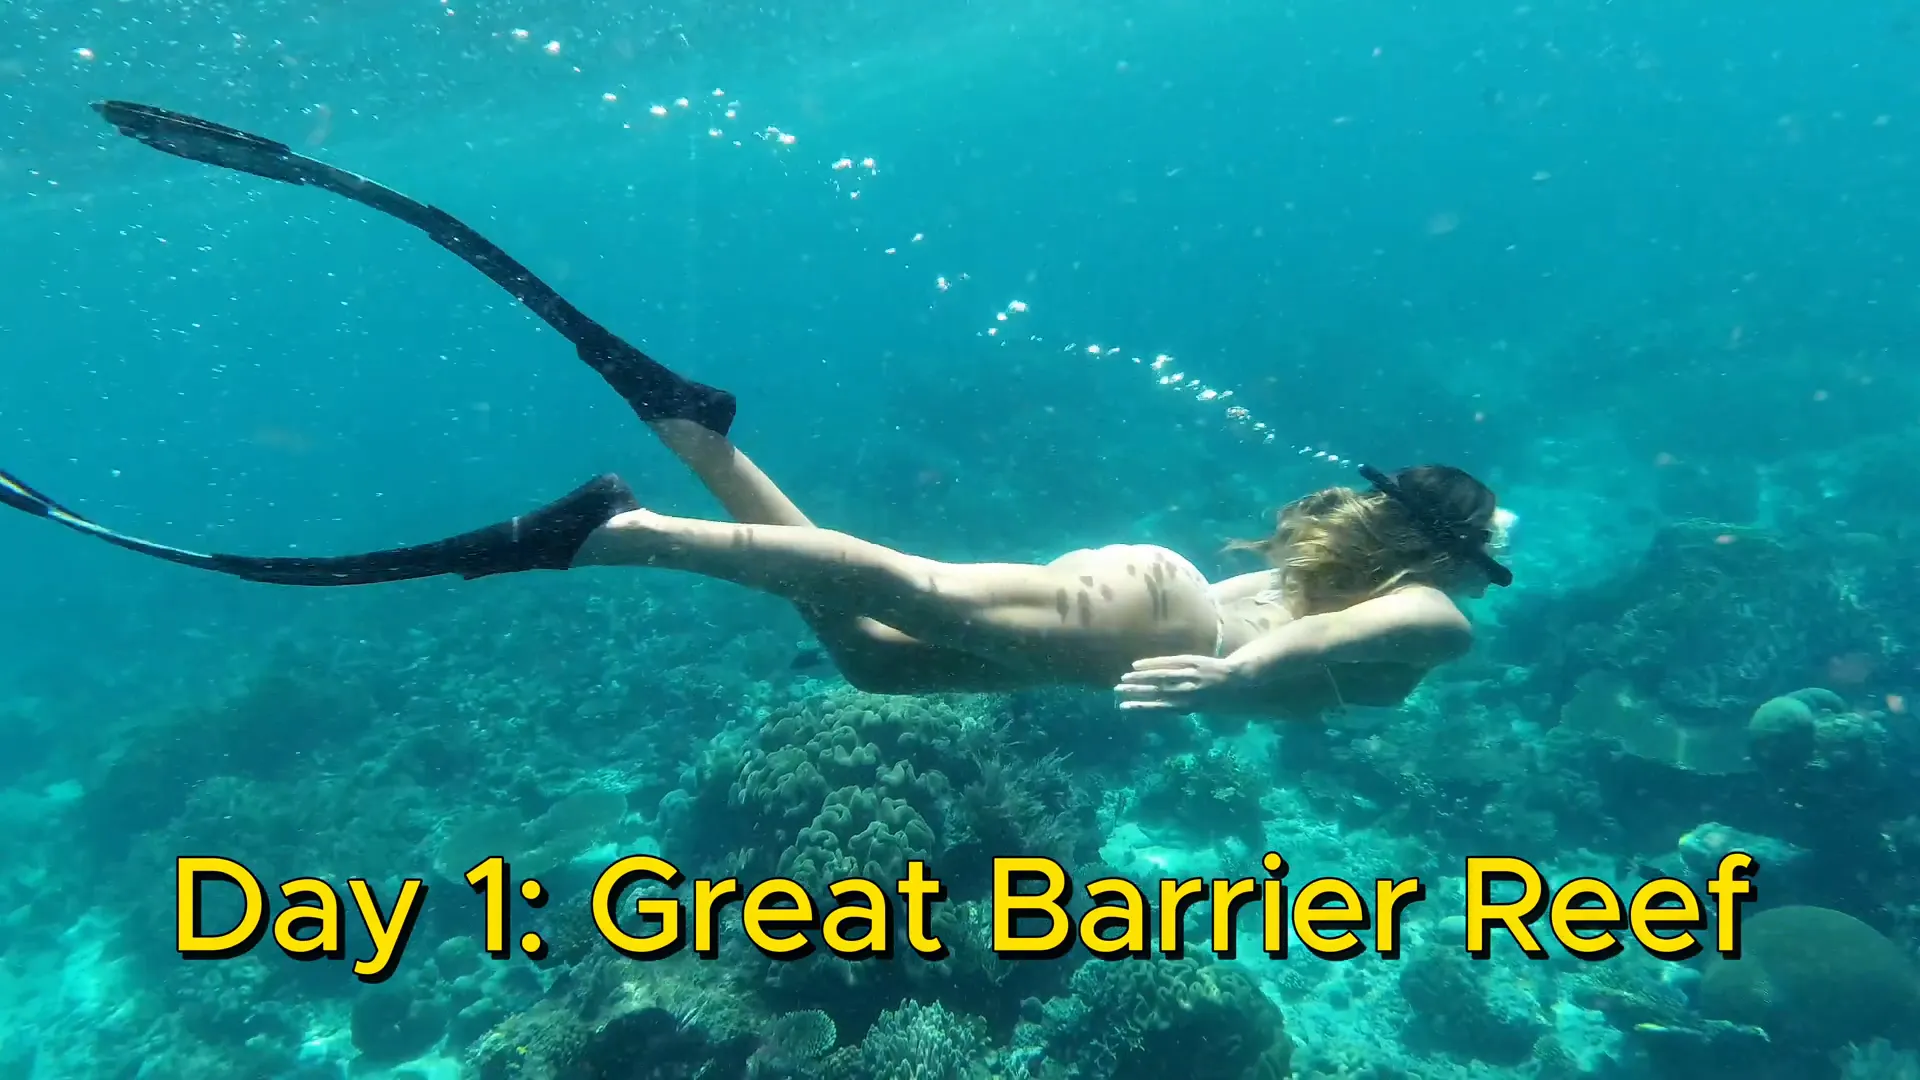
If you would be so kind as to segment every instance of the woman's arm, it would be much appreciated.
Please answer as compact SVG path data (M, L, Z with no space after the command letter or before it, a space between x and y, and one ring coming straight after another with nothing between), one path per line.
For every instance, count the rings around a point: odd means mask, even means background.
M1459 657L1471 646L1472 636L1468 621L1442 592L1417 586L1340 611L1301 618L1279 626L1223 658L1196 655L1153 657L1137 661L1115 687L1121 708L1191 711L1264 711L1284 685L1314 678L1326 664L1388 662L1427 668Z
M1257 638L1225 657L1228 681L1249 687L1296 678L1320 666L1342 663L1393 662L1429 668L1460 657L1472 644L1471 626L1449 598L1432 588L1415 587L1363 602L1345 610L1295 619Z

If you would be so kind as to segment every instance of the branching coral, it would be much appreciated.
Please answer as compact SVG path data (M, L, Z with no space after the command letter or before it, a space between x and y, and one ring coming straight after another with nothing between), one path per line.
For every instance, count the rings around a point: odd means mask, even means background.
M761 1041L758 1034L768 1019L728 977L731 970L685 956L639 963L605 952L581 964L557 991L532 1009L506 1019L474 1044L467 1054L468 1070L479 1080L593 1080L614 1076L639 1080L691 1080L695 1076L723 1080L740 1080Z
M1501 977L1496 969L1477 968L1467 958L1448 952L1409 958L1400 969L1399 988L1416 1020L1408 1033L1416 1043L1462 1058L1511 1065L1531 1059L1535 1043L1547 1030L1531 995L1494 993L1494 980Z
M947 851L942 860L942 875L959 890L977 889L987 878L992 858L1010 853L1050 858L1064 865L1072 865L1099 844L1094 800L1075 783L1061 754L1053 752L1030 762L1013 763L998 757L979 762L978 778L961 788L948 819Z
M845 960L822 951L799 960L765 963L762 985L774 1000L787 1007L811 1004L830 991L825 1007L845 1031L860 1031L905 995L968 997L1007 973L985 959L965 902L984 897L991 857L1012 852L1076 852L1094 830L1090 804L1054 755L1022 763L986 698L884 698L851 690L837 690L773 708L743 745L716 744L661 806L664 830L677 863L753 880L779 875L799 880L818 896L834 881L858 876L887 885L903 876L910 860L924 860L947 888L947 901L934 909L934 929L954 953L934 963L905 950L886 960ZM1014 1002L999 1002L992 1012L1010 1012Z
M1261 802L1272 785L1265 771L1246 762L1230 748L1214 747L1200 754L1180 754L1152 768L1138 786L1136 808L1146 820L1177 826L1199 837L1236 837L1252 850L1264 845L1264 815Z
M847 787L870 789L877 795L904 801L938 830L944 829L948 798L954 784L977 779L977 762L992 746L994 727L961 699L885 698L843 690L774 708L745 748L716 750L682 781L682 790L662 804L669 835L675 843L712 861L745 851L744 871L762 874L775 870L784 852L819 815L831 795Z
M882 1014L859 1044L837 1053L827 1061L826 1075L835 1080L984 1080L997 1075L993 1067L994 1048L984 1021L953 1012L938 1004L928 1005L909 1001Z
M828 1014L819 1010L803 1010L782 1015L765 1024L760 1034L760 1044L748 1061L748 1074L757 1077L791 1077L811 1074L818 1071L822 1062L835 1047L838 1037L837 1026Z
M1077 970L1070 982L1072 996L1054 999L1043 1008L1043 1022L1022 1041L1041 1044L1050 1057L1077 1065L1085 1077L1181 1075L1199 1080L1278 1080L1290 1074L1292 1049L1281 1012L1247 973L1232 964L1157 959L1114 962L1090 961Z

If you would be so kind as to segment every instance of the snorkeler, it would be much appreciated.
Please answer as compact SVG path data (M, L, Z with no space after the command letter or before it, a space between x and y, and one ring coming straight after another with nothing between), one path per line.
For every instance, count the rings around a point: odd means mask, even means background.
M1491 490L1460 469L1429 465L1387 474L1362 466L1370 490L1332 487L1288 504L1269 540L1242 546L1265 554L1274 568L1212 584L1182 555L1153 545L1118 545L1072 552L1048 564L940 563L816 526L727 438L736 411L733 395L676 374L586 316L510 256L449 214L259 136L153 107L109 100L93 107L122 133L166 153L293 184L323 188L409 223L479 270L559 331L721 503L735 522L676 518L642 509L626 483L609 473L528 514L432 543L342 557L265 557L195 552L126 535L92 522L2 470L0 502L124 548L253 581L296 586L345 586L447 575L469 578L596 565L642 566L687 571L766 592L793 602L848 682L881 693L1008 690L1045 685L1113 685L1122 706L1309 716L1341 705L1398 705L1432 668L1464 653L1473 637L1453 598L1511 584L1512 574L1494 556L1503 526Z

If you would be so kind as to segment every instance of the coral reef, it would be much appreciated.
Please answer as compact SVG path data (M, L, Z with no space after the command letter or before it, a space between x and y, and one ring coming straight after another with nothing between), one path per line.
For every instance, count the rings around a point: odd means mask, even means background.
M14 762L13 851L49 833L87 853L87 878L42 852L5 885L8 962L24 967L89 941L97 960L49 965L74 1026L101 1033L88 1055L43 1034L0 1050L0 1072L221 1080L446 1076L458 1060L472 1079L1078 1080L1178 1073L1209 1080L1299 1077L1663 1080L1727 1066L1754 1077L1810 1080L1912 1072L1907 1036L1920 996L1906 958L1920 929L1920 800L1908 780L1920 743L1903 714L1913 619L1898 545L1844 534L1816 515L1779 513L1762 526L1669 521L1637 564L1602 568L1541 604L1523 593L1476 610L1483 649L1427 679L1404 709L1278 727L1205 717L1116 718L1104 694L885 697L857 692L791 662L801 627L725 615L722 645L660 618L679 585L503 584L488 605L418 596L380 625L321 635L308 625L153 711L113 714L72 748L45 704L5 713L32 737ZM991 951L990 869L995 855L1044 855L1072 869L1075 882L1113 874L1099 853L1140 874L1242 875L1242 851L1282 850L1295 875L1426 877L1436 892L1410 922L1406 958L1324 965L1303 957L1006 960ZM611 952L576 897L595 872L582 853L638 844L696 876L789 877L813 891L856 875L887 884L919 860L949 888L932 913L945 957L769 959L743 940L736 907L722 913L720 956L633 961ZM1758 855L1769 909L1748 917L1744 958L1679 965L1627 954L1599 964L1463 959L1448 880L1462 853L1523 852L1556 879L1598 874L1625 886L1658 872L1697 877L1734 849ZM435 892L398 977L368 989L338 961L288 962L269 949L221 964L178 964L166 905L128 904L73 932L63 899L92 889L149 890L183 849L236 855L271 882L299 872L365 879L385 898L402 875L432 878ZM486 959L464 871L494 854L570 901L514 913L549 945L540 959ZM1709 474L1696 469L1661 497L1705 507Z
M1465 1059L1513 1066L1531 1059L1537 1042L1549 1032L1532 995L1501 981L1505 974L1450 951L1407 958L1402 965L1398 986L1415 1019L1406 1036L1416 1045Z
M834 1055L824 1063L823 1074L831 1080L986 1080L1001 1075L995 1064L999 1052L982 1020L953 1012L939 1004L924 1005L914 1000L883 1012L861 1042Z
M1564 703L1578 679L1595 670L1614 673L1658 711L1688 725L1737 727L1755 702L1822 678L1835 654L1881 651L1886 627L1860 608L1842 584L1845 553L1815 539L1745 526L1695 520L1676 522L1660 529L1635 570L1604 584L1517 610L1508 621L1510 647L1529 672L1527 684Z
M591 787L569 794L529 820L525 810L516 808L477 809L450 820L435 843L434 870L447 881L460 882L475 865L492 856L504 857L513 876L524 878L545 874L610 836L629 810L625 794L599 787Z
M1040 1020L1026 1028L1017 1043L1040 1049L1048 1060L1077 1067L1081 1075L1100 1079L1177 1073L1200 1080L1281 1080L1290 1074L1293 1049L1280 1009L1265 996L1252 977L1234 965L1190 959L1088 961L1073 974L1070 994L1044 1003Z
M1750 754L1756 768L1782 795L1830 809L1871 802L1887 779L1887 731L1876 717L1855 712L1836 694L1826 689L1808 688L1770 699L1755 709L1746 727Z
M641 1080L691 1080L695 1077L743 1078L763 1043L758 1034L764 1030L779 1035L787 1029L771 1024L750 991L730 981L727 970L684 957L638 963L615 955L598 954L575 968L537 1005L507 1017L473 1043L465 1055L475 1080L593 1080L609 1076L637 1077Z
M367 1063L388 1065L407 1061L424 1053L439 1043L446 1031L449 1018L444 1004L427 995L392 986L380 986L362 992L354 999L350 1012L350 1031L353 1046Z
M1794 906L1765 910L1745 920L1743 956L1736 960L1714 956L1707 964L1699 990L1700 1010L1709 1018L1762 1028L1774 1041L1790 1048L1831 1051L1850 1043L1909 1036L1920 1013L1920 978L1903 950L1867 924L1844 913L1816 907Z
M1143 820L1172 825L1203 841L1227 837L1236 838L1250 850L1258 850L1264 845L1264 813L1261 800L1272 787L1269 777L1229 748L1215 747L1202 752L1175 755L1150 772L1136 791L1136 808Z
M995 1023L1007 1027L1020 996L1046 992L1065 976L1052 966L1008 965L989 953L986 930L967 905L986 898L992 857L1010 852L1050 855L1068 862L1098 836L1091 802L1054 753L1022 754L985 698L892 698L838 689L773 707L745 741L712 746L662 801L661 818L671 851L714 872L754 879L783 875L818 890L835 880L861 876L890 888L914 859L928 863L946 886L948 900L935 909L933 928L951 954L933 963L908 951L885 960L845 960L822 952L799 960L768 961L763 976L771 992L795 1008L833 990L827 1009L843 1030L858 1033L905 996L986 1002Z

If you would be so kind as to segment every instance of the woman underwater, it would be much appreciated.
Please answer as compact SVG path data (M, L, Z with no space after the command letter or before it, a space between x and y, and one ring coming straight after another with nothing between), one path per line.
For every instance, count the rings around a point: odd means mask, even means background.
M795 605L850 684L879 693L1010 690L1045 685L1113 686L1123 708L1229 711L1285 717L1311 716L1342 705L1396 706L1433 668L1466 652L1473 633L1453 599L1511 583L1511 573L1495 559L1502 530L1493 491L1460 469L1424 465L1388 475L1362 466L1370 490L1330 487L1285 506L1270 539L1240 546L1265 554L1274 568L1210 584L1189 561L1165 547L1118 545L1072 552L1046 564L937 562L816 526L727 438L736 408L731 395L677 375L584 315L504 252L443 211L249 133L148 106L109 101L94 106L121 133L168 153L285 182L324 188L408 222L480 270L556 328L720 502L734 522L674 517L643 509L619 477L604 474L531 514L432 543L357 555L295 559L200 553L155 543L99 526L8 473L0 472L0 502L147 555L257 581L298 586L356 585L442 575L468 577L585 566L642 566L697 573L782 597Z

